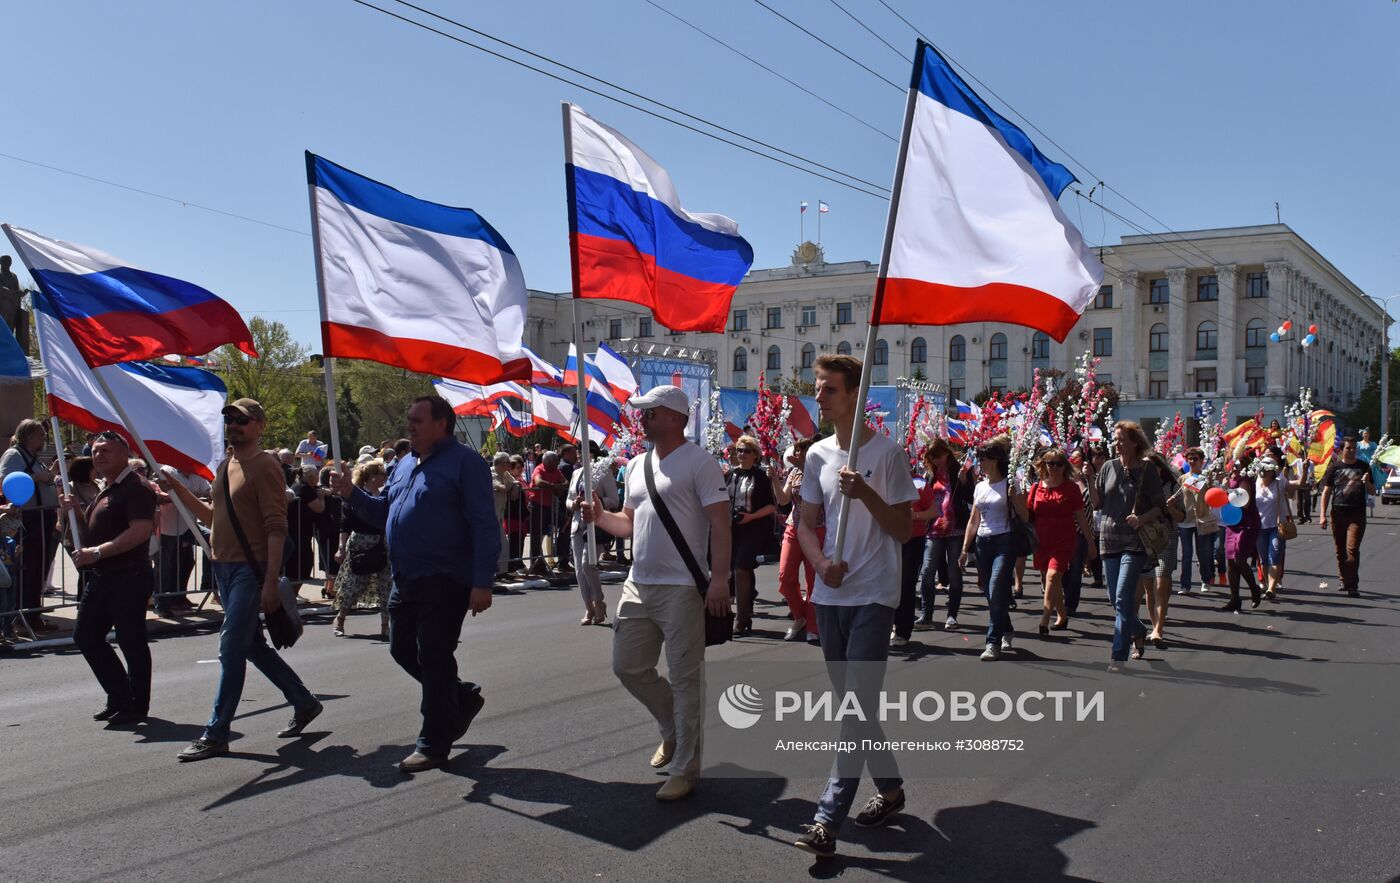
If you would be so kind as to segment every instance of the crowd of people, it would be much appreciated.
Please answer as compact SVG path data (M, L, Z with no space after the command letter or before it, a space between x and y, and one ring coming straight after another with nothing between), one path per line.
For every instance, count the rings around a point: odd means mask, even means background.
M422 723L414 751L398 765L409 774L440 767L485 704L480 686L459 677L455 652L466 615L486 613L501 579L539 575L577 581L587 626L609 622L600 568L628 567L613 608L612 671L657 723L659 743L647 763L670 773L656 797L669 802L691 794L702 764L705 644L753 634L757 566L774 559L789 623L781 639L818 645L826 663L879 662L937 624L940 593L944 632L969 627L962 609L965 580L974 579L987 608L983 661L1015 658L1014 613L1026 602L1021 574L1028 565L1040 574L1037 637L1068 631L1084 600L1084 583L1104 590L1114 616L1110 671L1167 643L1172 593L1223 593L1225 612L1253 609L1285 592L1287 543L1314 509L1333 534L1343 594L1357 596L1360 550L1377 481L1360 442L1347 436L1323 471L1275 443L1260 452L1244 443L1213 462L1197 447L1175 463L1153 449L1138 423L1116 422L1110 441L1035 450L1029 471L1015 468L1010 440L1001 436L970 450L933 438L910 469L910 453L867 424L862 430L859 472L847 468L862 365L852 356L824 355L815 362L816 399L831 436L798 440L771 463L754 436L741 435L722 459L685 439L691 404L682 390L664 385L633 399L650 450L624 462L593 446L586 475L575 445L494 456L490 464L454 437L452 407L437 395L416 399L407 415L408 439L360 451L353 466L336 469L313 432L295 450L262 448L265 417L259 402L240 398L223 411L229 451L213 482L168 470L153 475L118 432L96 433L69 464L69 493L59 495L54 470L37 459L47 435L42 423L21 423L0 471L26 470L41 490L30 505L0 509L0 525L10 528L16 603L31 605L62 536L82 578L76 642L107 698L93 718L114 725L137 723L150 713L152 664L145 631L147 604L178 611L201 544L213 548L208 573L223 609L219 681L209 722L178 758L187 763L226 753L249 662L281 690L294 712L279 737L296 738L324 708L264 636L258 616L279 608L279 585L324 575L334 634L342 637L356 608L376 609L391 656L420 686ZM853 822L881 826L903 810L907 797L892 753L839 753L813 819L794 844L818 856L831 855L867 768L876 787ZM872 696L882 687L883 667L851 666L845 688ZM845 721L842 741L880 741L864 722ZM113 627L124 662L105 640ZM1232 503L1228 520L1218 502L1223 493Z

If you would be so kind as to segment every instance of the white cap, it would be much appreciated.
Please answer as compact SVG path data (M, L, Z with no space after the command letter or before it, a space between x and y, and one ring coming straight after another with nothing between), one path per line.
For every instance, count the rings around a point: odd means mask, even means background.
M628 404L638 409L643 410L659 407L664 407L686 416L690 415L689 400L684 391L672 385L658 385L642 396L634 396L629 400Z

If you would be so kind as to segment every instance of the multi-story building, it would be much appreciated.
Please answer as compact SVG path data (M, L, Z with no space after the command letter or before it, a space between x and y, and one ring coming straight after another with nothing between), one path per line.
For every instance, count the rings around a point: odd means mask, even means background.
M1061 345L1031 329L997 323L882 327L869 354L865 350L876 265L866 261L826 263L819 247L804 242L786 267L752 270L734 296L728 331L723 334L674 333L658 325L645 308L609 301L579 301L586 349L597 341L648 340L658 345L714 351L719 385L753 388L763 373L771 384L783 377L810 382L816 356L828 352L853 354L871 361L875 384L891 383L903 375L947 384L951 398L970 398L981 391L1027 388L1035 368L1069 370L1086 350L1101 358L1099 378L1112 381L1120 392L1120 417L1154 422L1179 412L1188 417L1199 399L1227 400L1238 417L1261 411L1277 418L1303 385L1313 389L1315 405L1343 411L1354 405L1380 347L1383 310L1286 224L1124 237L1118 245L1101 249L1106 278L1098 296ZM568 298L533 291L526 340L545 358L560 359L574 335ZM1300 342L1310 325L1317 325L1317 344L1304 349ZM1277 344L1269 336L1289 319L1293 330Z

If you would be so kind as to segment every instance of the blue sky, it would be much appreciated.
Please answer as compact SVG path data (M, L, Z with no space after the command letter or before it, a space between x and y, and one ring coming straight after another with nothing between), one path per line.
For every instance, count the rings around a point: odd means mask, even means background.
M823 198L832 206L822 225L828 260L878 259L886 203L726 146L403 24L347 0L249 0L239 4L49 0L8 6L2 25L9 80L1 152L291 228L264 227L0 157L0 218L208 286L244 312L279 319L314 349L319 340L302 150L308 149L417 196L476 209L511 241L531 287L562 291L568 279L559 101L568 98L630 136L671 171L687 209L730 214L756 249L756 268L785 265L798 238L798 207ZM1042 150L1092 183L1064 151L1175 230L1273 222L1276 200L1286 221L1364 290L1377 297L1400 292L1400 181L1395 165L1400 109L1393 93L1400 4L1379 0L1338 3L940 3L886 0L1064 148L1033 134ZM639 0L490 4L420 0L427 7L741 132L887 186L895 158L895 144L764 72ZM890 134L898 131L904 95L747 0L655 0ZM840 2L901 50L902 58L853 23L829 0L765 0L897 84L906 82L914 35L875 0ZM1093 244L1134 230L1084 205L1082 231ZM1110 203L1152 230L1162 229L1110 196ZM1072 219L1082 210L1068 190L1063 200Z

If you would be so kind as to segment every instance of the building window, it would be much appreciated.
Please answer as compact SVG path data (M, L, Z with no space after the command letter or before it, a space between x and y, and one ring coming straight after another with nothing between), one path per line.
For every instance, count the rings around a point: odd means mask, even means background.
M769 307L766 311L766 318L765 329L778 329L782 327L781 307Z
M746 331L749 329L748 322L748 310L735 310L733 316L733 323L732 330L737 331Z
M1268 335L1265 323L1262 319L1256 318L1249 321L1246 328L1246 348L1262 348L1266 346L1268 339Z
M912 340L910 351L910 358L911 364L925 364L927 361L927 345L925 339L921 337L917 337Z
M1198 327L1197 332L1196 349L1198 357L1214 358L1218 342L1218 333L1216 324L1211 321L1203 321Z
M1266 272L1251 272L1246 274L1246 298L1267 298L1269 294L1269 286L1268 277Z
M876 343L873 352L873 365L880 366L889 364L889 350L887 341L880 339Z
M1253 396L1261 396L1265 394L1266 385L1265 376L1265 369L1262 365L1258 367L1247 367L1245 377L1247 388L1247 394Z
M802 327L807 327L814 326L817 322L815 305L804 305L801 309L800 323Z
M767 353L766 366L769 371L781 371L781 351L778 346L774 345L769 347Z
M961 335L955 335L950 340L948 349L950 362L961 363L966 361L966 345L965 338Z
M1197 278L1197 301L1218 301L1218 280L1216 275L1204 275Z
M815 345L811 343L807 343L802 348L800 355L800 378L803 383L814 383L814 367L816 356L816 349Z
M852 352L852 348L850 343L846 341L842 341L837 344L836 350L837 354L849 356Z
M1031 356L1033 360L1048 360L1049 356L1050 338L1043 332L1037 332L1032 336L1031 347Z
M1213 393L1217 391L1217 373L1215 368L1197 368L1194 374L1195 386L1195 392L1202 393Z
M1113 381L1112 375L1101 373L1097 375L1097 381L1099 386L1108 386L1112 385Z
M1005 361L1007 357L1007 339L1005 334L998 332L991 337L989 347L989 359Z
M887 341L879 338L875 344L872 356L872 382L879 384L884 384L888 382L889 348Z
M1093 331L1093 355L1100 357L1108 357L1112 356L1112 328L1095 328Z
M732 366L732 383L737 387L743 388L747 386L747 358L748 354L746 348L740 347L734 351Z
M609 338L615 340L622 338L623 334L623 323L621 319L609 319Z
M1167 397L1167 373L1163 371L1154 371L1149 375L1148 396L1151 399L1163 399Z
M1150 281L1149 303L1155 305L1167 305L1170 301L1170 292L1168 280L1164 279L1154 279Z
M838 302L836 305L836 315L835 322L838 324L852 324L852 302Z
M1101 286L1097 293L1092 305L1093 309L1109 309L1113 307L1113 286Z
M950 387L949 393L950 401L956 402L963 399L965 395L965 387Z
M638 329L637 336L640 338L648 338L653 336L652 327L652 319L649 317L638 317Z
M1151 326L1149 336L1149 350L1153 353L1164 353L1168 351L1168 329L1165 324L1159 323Z

